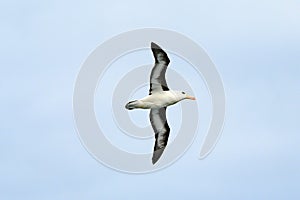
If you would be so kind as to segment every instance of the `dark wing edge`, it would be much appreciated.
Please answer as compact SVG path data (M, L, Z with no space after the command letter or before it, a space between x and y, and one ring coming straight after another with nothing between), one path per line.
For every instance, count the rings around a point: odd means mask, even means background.
M168 57L166 52L159 46L153 42L151 42L151 49L153 53L155 59L155 63L161 63L165 65L167 65L171 62L170 61Z
M170 62L169 58L168 58L167 54L161 47L156 44L152 42L151 45L152 52L155 59L155 64L151 72L150 79L150 84L149 95L153 94L152 93L152 91L168 91L169 89L166 82L165 75L167 68L167 67Z
M170 130L170 128L167 122L166 115L166 107L162 107L164 108L155 109L151 109L150 112L150 121L153 129L155 133L155 142L153 151L152 162L154 164L159 160L164 151L168 141Z

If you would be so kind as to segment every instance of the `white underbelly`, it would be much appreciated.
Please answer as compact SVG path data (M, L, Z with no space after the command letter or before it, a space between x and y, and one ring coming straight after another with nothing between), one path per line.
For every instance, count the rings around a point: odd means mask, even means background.
M150 108L159 108L168 106L173 104L177 102L176 101L174 95L168 92L169 91L163 91L165 92L155 93L146 97L140 100L145 104L145 107Z

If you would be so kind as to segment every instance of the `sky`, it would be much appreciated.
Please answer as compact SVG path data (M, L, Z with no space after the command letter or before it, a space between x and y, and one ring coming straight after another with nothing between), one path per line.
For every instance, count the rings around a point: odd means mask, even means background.
M300 157L299 137L300 89L300 63L299 59L300 47L300 2L291 0L281 1L274 0L250 1L188 1L181 2L151 1L95 1L91 0L78 2L70 1L12 1L0 1L0 56L0 88L1 92L0 121L0 199L31 199L73 199L176 199L299 199ZM197 137L190 149L179 160L169 167L154 173L135 175L117 172L97 162L83 147L77 134L73 118L72 99L74 84L82 63L97 46L113 36L126 31L146 27L153 27L173 30L188 36L204 48L215 64L223 80L226 96L226 118L222 135L212 153L203 160L199 160L198 156L203 136Z

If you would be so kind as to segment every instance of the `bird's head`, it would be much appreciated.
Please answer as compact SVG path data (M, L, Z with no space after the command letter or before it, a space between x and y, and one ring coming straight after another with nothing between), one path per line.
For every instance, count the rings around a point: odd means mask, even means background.
M176 91L175 94L178 100L179 101L180 101L185 99L196 100L196 98L187 94L183 91Z

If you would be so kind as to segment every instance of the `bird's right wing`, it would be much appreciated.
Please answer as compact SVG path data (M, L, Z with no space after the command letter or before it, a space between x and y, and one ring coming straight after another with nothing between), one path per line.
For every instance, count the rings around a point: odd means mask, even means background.
M167 67L170 62L170 61L165 51L161 49L158 45L152 42L151 44L151 48L155 59L155 64L151 72L150 79L150 84L149 95L151 95L153 93L163 91L168 91L169 89L166 82L165 75L167 68Z
M162 107L164 108L155 109L151 109L150 112L150 121L153 129L155 133L155 143L153 152L152 163L155 164L161 156L167 144L170 131L170 128L167 122L166 113L166 107Z

